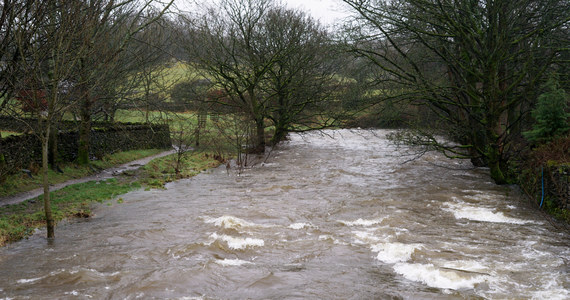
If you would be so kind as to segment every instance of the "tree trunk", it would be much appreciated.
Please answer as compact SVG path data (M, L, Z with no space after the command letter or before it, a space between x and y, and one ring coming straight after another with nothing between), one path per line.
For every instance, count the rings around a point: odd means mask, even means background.
M45 213L47 232L47 239L54 239L54 228L55 224L52 213L51 209L49 189L49 180L48 171L49 167L48 162L49 142L50 128L49 124L46 124L47 128L45 134L42 138L42 169L43 191L44 209Z
M58 126L51 126L54 127L50 130L49 139L49 154L48 161L52 169L52 170L57 171L58 169L58 147L57 149L58 141L58 130L55 128Z
M273 136L270 143L272 146L276 145L284 139L287 133L287 131L280 128L276 128Z
M86 165L89 164L90 137L91 127L91 101L87 92L85 92L83 102L82 100L80 112L81 116L81 120L79 134L79 138L78 153L77 162L82 165Z
M265 129L264 122L262 117L256 119L256 144L254 148L254 152L259 154L263 154L265 151L265 145L266 147L265 138Z
M289 114L286 107L285 102L286 104L285 96L280 92L278 99L278 108L275 117L276 121L274 125L275 127L274 133L272 138L270 142L271 145L275 145L280 142L284 139L288 132L288 127L290 123Z
M5 169L6 167L5 157L1 148L2 141L2 137L0 133L0 184L1 184L5 181L6 177L5 179L6 172L7 173Z
M287 128L286 127L282 122L277 122L279 123L275 124L275 128L273 136L270 143L271 145L275 145L284 140L288 132Z
M489 165L491 178L495 181L496 184L506 184L507 182L503 171L501 167L502 165L500 157L501 156L498 147L495 145L491 145L488 153L489 161Z
M503 169L504 166L503 161L503 153L502 138L500 132L497 132L500 127L500 117L495 118L491 117L489 120L489 124L487 124L486 153L485 152L490 172L491 178L494 180L496 184L506 184L507 182Z
M248 91L249 100L251 108L252 118L255 122L256 127L255 146L251 150L253 153L262 154L265 152L265 145L266 147L265 138L265 134L264 113L260 104L257 98L256 92L254 87L251 87Z

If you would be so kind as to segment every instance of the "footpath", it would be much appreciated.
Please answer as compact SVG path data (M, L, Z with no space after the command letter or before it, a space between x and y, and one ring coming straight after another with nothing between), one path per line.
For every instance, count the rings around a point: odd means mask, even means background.
M58 184L50 185L50 191L55 191L61 189L70 185L92 181L96 181L108 179L127 171L135 170L145 165L154 159L166 156L177 152L173 149L168 151L163 152L150 156L133 161L111 168L103 170L101 172L85 177L69 180ZM43 194L43 188L38 188L33 190L5 197L0 197L0 207L2 206L20 203L39 196Z

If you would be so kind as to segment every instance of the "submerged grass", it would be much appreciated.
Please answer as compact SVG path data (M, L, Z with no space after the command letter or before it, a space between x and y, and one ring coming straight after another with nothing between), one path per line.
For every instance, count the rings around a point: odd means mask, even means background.
M114 199L120 195L144 186L148 189L153 188L162 188L166 182L181 178L191 177L206 169L218 166L220 164L207 153L195 153L185 153L182 161L180 174L175 174L174 169L177 158L176 154L154 159L148 164L138 170L129 172L118 177L102 181L94 181L72 185L50 193L52 210L56 222L73 217L80 217L85 218L91 216L91 208L94 203L101 203L105 201ZM38 228L45 226L43 203L43 196L38 197L18 204L0 207L0 246L28 237ZM116 203L122 203L122 199L118 199Z
M153 160L141 168L141 176L139 176L139 182L147 187L147 189L154 188L162 188L164 184L178 179L187 178L194 176L207 169L219 166L220 162L214 159L213 156L207 153L200 153L195 152L191 153L187 153L182 156L181 160L179 173L176 173L175 169L177 162L177 154L174 154Z
M136 182L120 182L114 178L103 181L94 181L72 185L50 193L53 215L56 223L71 216L86 217L90 215L90 205L94 202L102 202L140 187L140 184ZM37 228L45 226L45 221L43 207L43 196L40 196L18 204L0 207L0 247L10 242L16 241L31 235Z

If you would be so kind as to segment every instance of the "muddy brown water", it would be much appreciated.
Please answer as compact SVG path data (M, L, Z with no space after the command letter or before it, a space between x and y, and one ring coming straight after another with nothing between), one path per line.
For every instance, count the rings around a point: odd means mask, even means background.
M82 221L73 221L57 226L55 242L47 244L42 231L28 239L0 249L0 299L365 299L463 299L467 298L512 299L568 299L570 295L569 267L570 245L568 232L559 231L544 220L509 188L493 184L486 169L473 169L465 162L447 160L437 154L428 154L417 160L402 164L407 159L385 139L386 130L364 131L338 130L320 134L292 135L291 140L275 150L267 162L245 171L239 176L232 170L228 176L225 167L205 172L191 179L169 184L166 190L138 191L121 196L124 202L94 208L95 217Z

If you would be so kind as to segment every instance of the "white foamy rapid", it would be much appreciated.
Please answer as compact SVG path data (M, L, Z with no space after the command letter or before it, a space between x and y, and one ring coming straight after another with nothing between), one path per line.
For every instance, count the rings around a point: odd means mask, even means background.
M250 247L260 247L264 246L264 241L261 239L257 239L248 237L246 238L234 237L226 235L219 235L216 233L214 233L209 237L214 240L212 242L216 240L220 240L226 242L231 249L241 250Z
M26 279L21 279L17 280L17 283L21 284L25 284L34 282L40 280L41 280L47 277L48 276L44 276L42 277Z
M207 217L203 217L205 223L214 224L215 226L227 229L239 229L247 227L252 227L257 226L257 224L249 222L245 220L232 216L224 215L224 216L216 218Z
M380 224L383 220L385 218L380 218L376 219L368 220L360 218L358 220L352 221L339 220L338 222L350 227L359 226L367 227Z
M519 224L517 225L528 224L536 224L536 221L527 220L523 220L506 216L505 216L503 212L495 212L490 208L474 206L467 205L466 203L447 203L443 210L450 212L458 219L466 219L474 221L487 222L500 223Z
M224 259L222 260L215 260L215 263L224 266L240 266L248 264L251 264L251 262L238 259Z
M474 288L476 284L482 283L489 279L489 276L445 269L436 267L432 264L397 263L394 266L394 271L409 280L423 283L431 287L443 289L461 290L462 289L470 289Z
M354 238L353 242L357 244L366 244L368 245L375 244L381 241L382 240L373 233L374 232L368 231L353 231Z
M309 223L295 223L290 225L289 224L288 228L296 230L299 230L305 228L315 228L315 226Z
M412 255L416 249L420 249L424 246L420 244L406 244L395 242L397 243L381 243L371 246L372 251L378 253L377 258L380 261L391 264L393 263L404 262L410 260Z
M540 299L559 300L565 300L570 299L570 292L566 289L564 287L558 286L556 287L547 287L547 289L542 291L534 292L532 294L532 298L530 299L534 299L538 300Z

